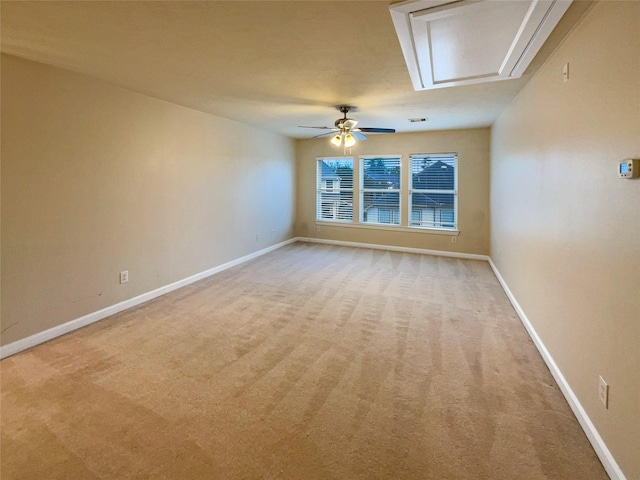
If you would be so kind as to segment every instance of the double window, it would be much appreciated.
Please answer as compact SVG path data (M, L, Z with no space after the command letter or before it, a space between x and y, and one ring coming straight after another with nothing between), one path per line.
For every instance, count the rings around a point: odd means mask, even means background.
M457 230L457 154L411 154L406 164L400 155L374 155L360 156L356 161L353 157L317 158L317 197L316 217L317 221L337 222L358 225L377 225L394 228Z

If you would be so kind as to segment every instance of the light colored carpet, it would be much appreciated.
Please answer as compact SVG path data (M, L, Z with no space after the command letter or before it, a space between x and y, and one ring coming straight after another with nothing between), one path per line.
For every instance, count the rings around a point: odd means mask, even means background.
M605 472L486 262L313 244L296 243L3 361L1 480L26 479L432 479L607 479Z

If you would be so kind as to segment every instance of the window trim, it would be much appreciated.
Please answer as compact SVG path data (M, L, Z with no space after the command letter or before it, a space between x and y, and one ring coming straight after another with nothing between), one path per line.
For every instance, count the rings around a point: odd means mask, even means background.
M408 156L409 183L407 191L408 193L408 213L409 217L408 228L415 230L442 230L459 232L458 185L459 167L458 156L458 152L449 152L445 153L413 153ZM451 227L445 226L436 226L432 225L426 226L416 225L412 225L412 219L413 206L412 202L413 198L413 193L436 194L453 194L453 220ZM453 181L454 179L453 189L413 189L413 157L427 157L435 159L441 158L446 159L454 158L454 172ZM442 222L442 210L440 210L440 225ZM434 209L434 218L433 223L436 223L435 216L435 207Z
M354 190L353 186L354 182L354 172L356 164L354 156L324 156L322 157L316 157L315 165L316 185L316 208L315 217L316 223L321 222L332 224L351 225L355 218L354 199ZM351 163L352 175L351 182L352 188L344 188L340 186L336 186L334 179L331 179L331 188L327 187L326 182L330 180L325 180L324 189L322 179L320 168L321 163L326 161L343 161L346 163ZM322 194L336 195L339 200L343 192L351 195L351 219L340 218L340 204L333 205L334 209L333 218L328 218L322 217L323 207Z
M358 165L357 163L359 178L358 187L359 210L358 223L364 225L379 225L388 226L388 228L403 228L402 221L403 201L402 203L403 189L405 185L403 164L404 162L404 156L400 154L382 155L368 154L358 156ZM371 188L364 189L364 163L371 159L398 159L400 171L399 174L400 185L397 189ZM397 211L398 219L398 223L374 222L364 221L364 193L387 193L389 192L398 193L398 207ZM394 214L390 211L390 219L393 219Z
M428 228L412 228L403 226L375 223L353 223L349 221L334 221L316 220L315 224L318 226L354 228L361 229L369 229L389 231L398 231L417 234L419 235L428 234L451 236L457 236L460 234L460 230L451 230Z

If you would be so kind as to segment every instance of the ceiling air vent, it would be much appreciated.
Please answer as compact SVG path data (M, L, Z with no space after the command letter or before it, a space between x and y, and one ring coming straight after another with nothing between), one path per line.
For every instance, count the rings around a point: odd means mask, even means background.
M453 2L449 0L410 0L390 6L391 14L415 90L420 90L468 84L520 77L526 69L570 5L572 0L463 0Z

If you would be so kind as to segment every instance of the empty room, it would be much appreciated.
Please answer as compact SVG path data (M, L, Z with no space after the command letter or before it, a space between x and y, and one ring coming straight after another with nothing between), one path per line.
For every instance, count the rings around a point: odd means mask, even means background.
M0 384L0 479L137 479L640 480L640 1L524 0L294 1L4 1L0 2L1 63Z

